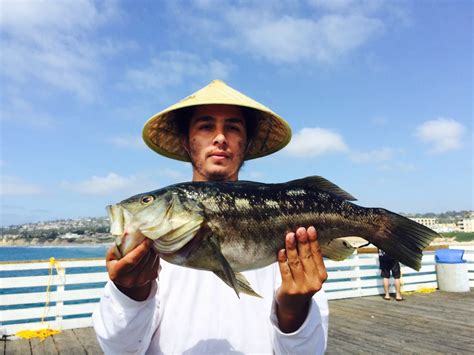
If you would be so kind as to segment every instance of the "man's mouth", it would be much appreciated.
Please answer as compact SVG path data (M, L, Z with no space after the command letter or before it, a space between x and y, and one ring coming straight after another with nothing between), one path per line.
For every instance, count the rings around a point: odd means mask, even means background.
M225 152L214 152L209 155L209 156L214 159L217 160L224 160L229 158L229 154Z
M230 155L228 153L224 152L214 152L210 154L209 153L209 157L215 162L225 161L225 160L229 159Z

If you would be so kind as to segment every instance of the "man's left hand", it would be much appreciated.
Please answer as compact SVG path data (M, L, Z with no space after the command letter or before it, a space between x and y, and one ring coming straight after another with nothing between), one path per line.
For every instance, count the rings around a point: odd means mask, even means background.
M288 333L296 331L302 324L307 316L311 299L315 293L319 291L327 278L327 274L322 255L315 228L312 226L306 229L302 227L298 228L296 233L291 232L286 235L285 242L286 249L279 250L278 259L282 280L282 284L276 293L277 312L280 328L283 332Z

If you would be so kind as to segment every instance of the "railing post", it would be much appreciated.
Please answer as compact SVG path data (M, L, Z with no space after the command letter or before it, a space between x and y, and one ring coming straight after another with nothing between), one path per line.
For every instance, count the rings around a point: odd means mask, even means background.
M62 329L62 324L63 317L62 312L63 314L64 298L66 278L66 269L61 267L57 267L56 270L57 275L58 279L57 290L56 289L57 294L56 303L56 317L55 319L57 328Z
M361 297L362 295L362 287L360 271L360 260L358 252L358 250L356 250L354 256L353 254L353 259L355 263L355 265L353 269L355 276L350 280L353 282L354 286L354 290L356 290L358 296Z

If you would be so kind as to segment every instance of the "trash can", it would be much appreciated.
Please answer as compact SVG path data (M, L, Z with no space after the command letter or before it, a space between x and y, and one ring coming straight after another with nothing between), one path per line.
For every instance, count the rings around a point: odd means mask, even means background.
M437 278L439 290L450 292L470 292L468 270L466 262L463 258L464 250L460 249L438 249L435 253L436 268Z

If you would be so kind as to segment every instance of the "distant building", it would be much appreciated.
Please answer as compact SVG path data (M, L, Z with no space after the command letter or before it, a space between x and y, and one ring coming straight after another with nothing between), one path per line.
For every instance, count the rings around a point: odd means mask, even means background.
M409 218L412 220L423 225L432 229L434 229L438 226L438 222L437 218L420 218L412 217L414 218Z
M435 231L439 233L447 233L452 232L459 231L459 228L456 223L437 223L435 227L431 228Z
M462 220L458 222L458 227L460 231L465 232L474 232L474 218L472 217L470 218L465 218Z

